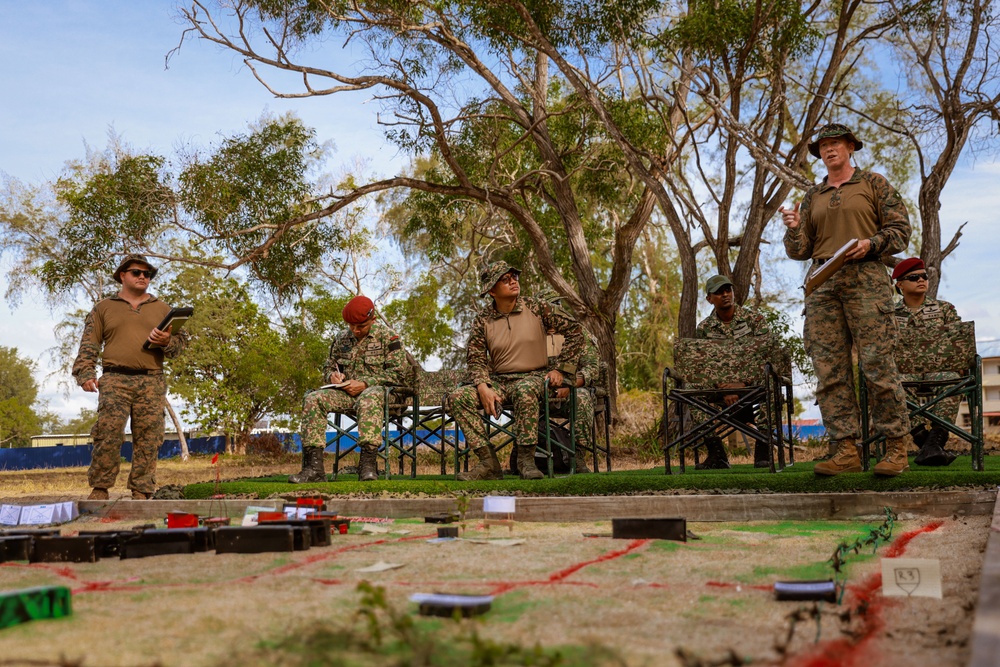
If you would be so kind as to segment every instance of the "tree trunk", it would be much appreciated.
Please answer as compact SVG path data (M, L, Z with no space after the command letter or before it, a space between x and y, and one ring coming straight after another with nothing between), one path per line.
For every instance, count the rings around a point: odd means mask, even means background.
M167 410L177 432L180 445L182 461L189 461L189 451L185 436L182 429L180 421L169 400L165 401Z

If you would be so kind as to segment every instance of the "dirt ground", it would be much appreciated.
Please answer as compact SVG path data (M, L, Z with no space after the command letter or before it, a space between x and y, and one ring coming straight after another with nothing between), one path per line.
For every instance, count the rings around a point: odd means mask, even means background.
M848 590L841 605L775 601L772 589L775 580L826 579L831 573L827 560L839 543L865 538L878 523L843 522L695 523L688 527L699 538L685 542L610 539L610 523L564 524L516 523L512 528L468 523L461 540L432 544L435 527L416 521L396 521L389 533L336 535L332 546L291 553L252 555L203 553L84 564L0 564L0 591L60 583L73 590L73 615L67 619L32 622L0 631L4 665L45 664L28 660L80 660L88 666L287 664L265 658L259 648L312 627L350 627L359 605L358 582L365 580L385 588L388 605L404 614L416 615L408 596L421 592L494 594L493 610L471 623L484 638L524 645L609 647L629 667L722 664L728 653L757 664L818 665L813 656L843 649L858 665L958 667L966 662L982 557L989 526L988 516L956 520L896 522L891 544L848 557ZM944 599L883 599L878 592L879 559L895 548L897 556L941 559ZM82 529L123 527L92 518L64 526L63 533ZM402 566L371 574L357 571L382 561ZM786 648L790 614L803 617ZM510 538L523 542L505 547Z

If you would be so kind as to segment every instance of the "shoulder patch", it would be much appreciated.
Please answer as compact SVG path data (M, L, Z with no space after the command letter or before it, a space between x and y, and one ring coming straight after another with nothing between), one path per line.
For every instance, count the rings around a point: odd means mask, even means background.
M388 345L388 351L393 351L401 349L401 344L398 340L398 336L391 340L393 341Z

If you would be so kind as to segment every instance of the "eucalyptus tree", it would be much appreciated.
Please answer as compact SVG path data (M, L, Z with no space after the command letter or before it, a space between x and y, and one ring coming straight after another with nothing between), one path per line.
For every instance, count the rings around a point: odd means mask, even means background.
M914 151L919 171L920 257L932 271L928 294L933 298L937 293L942 262L957 248L964 222L946 244L942 238L940 197L963 154L995 155L1000 144L997 140L1000 117L1000 23L995 0L935 0L931 2L902 3L891 0L886 12L900 18L897 29L888 36L901 84L898 104L884 117L872 118L883 128L904 138Z

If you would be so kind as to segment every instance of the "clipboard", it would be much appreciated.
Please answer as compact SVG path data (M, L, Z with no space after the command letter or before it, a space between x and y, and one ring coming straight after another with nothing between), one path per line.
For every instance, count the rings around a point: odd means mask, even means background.
M858 243L858 239L850 239L846 244L836 251L834 255L812 271L808 276L804 287L805 291L805 296L809 296L813 291L821 285L842 267L846 262L846 254L854 248Z
M178 308L172 308L157 326L157 330L166 331L169 329L171 336L175 335L183 326L186 321L193 315L193 307L182 307ZM158 345L146 340L142 346L144 350L162 349L162 346Z

